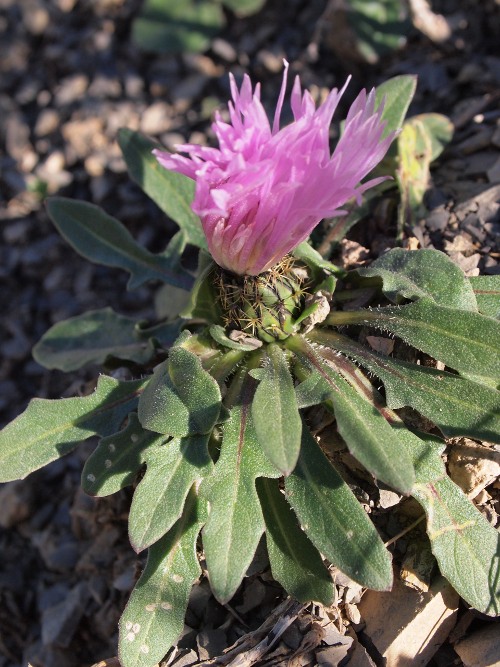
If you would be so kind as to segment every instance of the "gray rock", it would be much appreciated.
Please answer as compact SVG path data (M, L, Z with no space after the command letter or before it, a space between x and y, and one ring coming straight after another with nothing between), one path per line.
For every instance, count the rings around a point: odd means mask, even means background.
M84 613L89 597L88 588L86 582L79 582L70 592L65 600L45 610L42 615L42 627L41 632L43 645L54 645L64 648L69 646Z

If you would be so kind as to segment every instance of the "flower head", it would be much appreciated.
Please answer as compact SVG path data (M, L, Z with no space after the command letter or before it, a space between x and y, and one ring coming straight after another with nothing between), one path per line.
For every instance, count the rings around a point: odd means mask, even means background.
M385 179L377 178L360 185L360 180L366 176L384 156L394 136L382 137L385 125L381 118L382 108L375 109L375 91L361 91L348 112L343 133L332 155L329 144L329 127L336 108L349 80L340 91L333 89L323 103L317 108L309 92L303 92L297 75L291 95L292 123L280 130L280 117L286 89L288 65L285 61L285 69L272 127L260 100L260 84L253 91L250 79L246 74L239 91L232 75L230 75L233 102L229 102L230 123L225 123L217 113L213 127L220 148L205 147L188 144L176 146L179 151L187 153L187 157L155 150L155 155L162 166L196 180L195 196L192 207L201 220L211 254L220 267L241 275L257 275L267 270L305 239L322 219L346 213L340 208L354 196L359 202L362 192Z

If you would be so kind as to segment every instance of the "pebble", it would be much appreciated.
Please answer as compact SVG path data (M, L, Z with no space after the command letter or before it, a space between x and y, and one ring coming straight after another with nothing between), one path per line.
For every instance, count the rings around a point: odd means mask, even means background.
M3 485L0 489L0 506L2 510L0 514L0 527L5 529L10 528L27 519L31 516L34 508L34 497L32 488L18 481L14 481Z
M146 108L141 117L140 122L140 131L146 134L155 136L170 130L172 126L172 111L170 106L166 103L162 101L158 101Z
M438 208L431 211L425 220L426 227L431 231L444 231L447 227L450 215L448 211L443 206Z
M48 608L42 613L41 630L42 642L46 645L54 645L64 648L69 646L84 613L89 597L88 589L86 582L80 582L71 590L64 600Z
M62 80L55 92L55 103L57 107L66 106L70 105L81 99L88 89L89 81L88 76L84 74L75 74Z
M52 108L45 108L47 109L42 109L38 116L35 126L34 133L36 137L45 137L58 129L60 125L60 116L59 112Z
M232 63L236 61L238 56L237 52L233 46L227 41L221 38L217 38L212 41L212 51L221 58L228 63Z

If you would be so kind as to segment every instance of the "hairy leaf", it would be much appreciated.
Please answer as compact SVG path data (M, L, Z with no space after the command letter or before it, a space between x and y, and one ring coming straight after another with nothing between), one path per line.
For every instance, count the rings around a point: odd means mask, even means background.
M212 590L219 601L224 604L233 596L241 582L251 562L265 526L255 483L256 477L280 477L279 473L266 458L258 442L251 416L251 404L254 381L248 377L243 380L238 401L231 410L230 418L225 424L220 455L212 475L203 482L200 491L201 496L209 502L210 514L203 532L203 543Z
M157 367L149 384L139 402L139 419L144 427L153 431L179 437L200 433L207 433L211 431L218 419L221 403L220 387L210 374L204 370L198 357L182 347L176 346L171 349L168 359Z
M431 543L432 551L438 562L441 573L447 578L462 598L473 607L488 615L496 615L500 613L500 534L486 519L447 475L438 450L405 429L402 441L413 457L417 475L417 482L411 493L424 508L427 516L427 530Z
M358 269L353 272L363 278L381 277L382 289L387 298L394 303L401 303L403 299L415 300L427 297L431 298L438 304L452 308L477 311L477 305L473 290L469 281L465 276L462 270L443 253L433 249L423 249L416 251L410 251L399 248L394 248L373 262L369 267Z
M146 567L131 595L120 621L119 650L120 664L124 667L152 667L160 662L181 633L184 625L184 619L192 586L201 574L201 569L197 559L196 546L198 535L206 517L206 506L192 491L187 499L185 511L180 519L162 539L150 548Z
M249 374L260 381L255 393L252 404L252 417L259 442L263 450L269 459L284 475L288 475L294 468L298 458L300 447L302 425L295 394L294 385L285 356L278 344L268 344L266 348L264 367L252 370Z
M185 236L187 242L198 247L206 249L206 239L198 216L192 211L191 206L194 196L194 181L186 176L163 168L152 153L152 149L161 147L139 133L129 129L120 129L118 140L131 177L162 210L173 220L178 224Z
M55 400L43 399L32 399L26 410L0 432L0 483L21 478L70 452L82 441L96 434L106 436L118 430L124 418L136 408L139 396L148 380L122 382L106 376L100 376L95 392L87 396Z
M110 357L143 364L150 360L154 353L153 341L142 333L135 320L115 313L110 307L98 310L90 311L56 324L47 331L33 349L33 355L36 361L46 368L73 371L89 364L104 364Z
M82 474L82 489L90 495L102 497L115 493L134 482L138 473L145 462L146 450L160 444L166 440L165 436L159 435L143 429L135 413L131 413L128 418L128 422L125 428L119 432L101 439L98 445L86 462Z
M458 375L428 367L386 357L369 350L365 347L345 337L332 333L313 333L310 338L337 351L341 351L375 374L385 385L387 405L394 410L409 405L435 423L446 437L469 436L500 443L500 392ZM298 385L297 392L301 398L307 391L307 386Z
M132 546L138 552L155 543L169 530L181 515L188 492L195 482L200 482L211 470L213 465L207 449L208 435L195 435L180 439L176 438L152 448L145 452L146 473L135 490L129 516L129 535Z
M404 493L409 492L414 482L414 474L410 459L402 449L396 435L390 425L374 406L345 381L341 375L325 362L320 360L311 348L296 336L295 341L291 341L290 345L304 363L307 369L305 375L312 373L316 380L314 387L318 399L312 403L326 401L326 406L332 408L336 418L338 430L350 451L374 476L392 487Z
M60 233L76 251L86 258L94 262L123 269L130 273L128 289L136 288L149 280L159 280L189 290L193 283L192 277L185 271L173 266L170 260L162 256L154 254L136 243L126 228L117 220L106 213L100 208L86 202L57 197L47 200L47 209L50 217Z
M327 318L326 324L352 324L373 327L398 336L408 344L428 354L458 371L496 379L500 376L500 325L499 321L471 311L456 310L439 305L430 299L426 298L403 306L393 306L361 311L334 313Z
M416 91L417 79L415 75L400 75L385 81L376 88L376 105L379 106L384 99L385 101L382 118L387 124L384 132L384 136L401 128L410 104Z
M289 594L301 602L318 601L327 606L333 603L334 593L332 579L319 553L298 525L297 519L275 480L260 478L256 483L266 525L266 542L273 576L285 589Z
M500 275L493 275L491 276L477 276L469 277L478 305L480 313L500 320Z
M294 471L285 481L286 498L296 513L302 528L317 548L328 560L351 578L364 586L378 590L389 590L392 584L392 569L390 556L372 523L349 488L321 451L318 445L307 429L303 427L301 451L298 463Z

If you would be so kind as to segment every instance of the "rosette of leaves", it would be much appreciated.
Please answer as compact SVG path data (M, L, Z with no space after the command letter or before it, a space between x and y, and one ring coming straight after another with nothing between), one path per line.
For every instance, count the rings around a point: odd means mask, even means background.
M56 400L34 399L23 413L0 433L0 481L18 479L71 451L82 441L96 434L100 441L83 468L82 487L93 496L104 496L135 484L129 519L130 542L137 552L149 549L146 567L132 593L120 623L120 659L124 667L152 667L162 659L181 632L191 588L202 574L197 551L202 546L212 592L223 604L236 593L263 537L273 577L298 601L316 600L328 605L335 596L328 565L333 565L363 586L379 590L390 590L393 576L391 557L379 534L334 463L332 453L310 433L311 408L319 406L333 415L338 438L371 479L416 499L426 514L428 540L440 570L467 603L489 616L500 613L499 534L448 476L441 456L447 437L466 436L500 443L500 280L496 277L467 278L445 255L435 250L407 251L394 248L368 267L344 274L305 243L295 251L295 259L308 274L310 296L292 323L289 336L270 342L227 331L211 278L212 262L204 250L204 237L198 220L191 211L192 182L160 168L151 154L152 143L135 133L123 130L119 140L132 177L180 227L163 253L153 254L138 245L120 222L90 204L57 198L48 202L50 216L62 235L86 258L129 271L131 289L151 279L168 285L168 299L179 304L179 314L154 324L133 321L107 309L91 312L53 326L35 347L34 357L48 368L72 370L87 364L126 365L136 374L136 380L122 381L103 374L89 396ZM365 343L369 334L394 336L398 342L393 355L382 354ZM181 264L186 244L201 248L197 280ZM408 81L398 77L392 95L408 106ZM409 411L427 425L425 431L415 430L415 420L405 423ZM395 128L403 121L396 115L391 122Z

